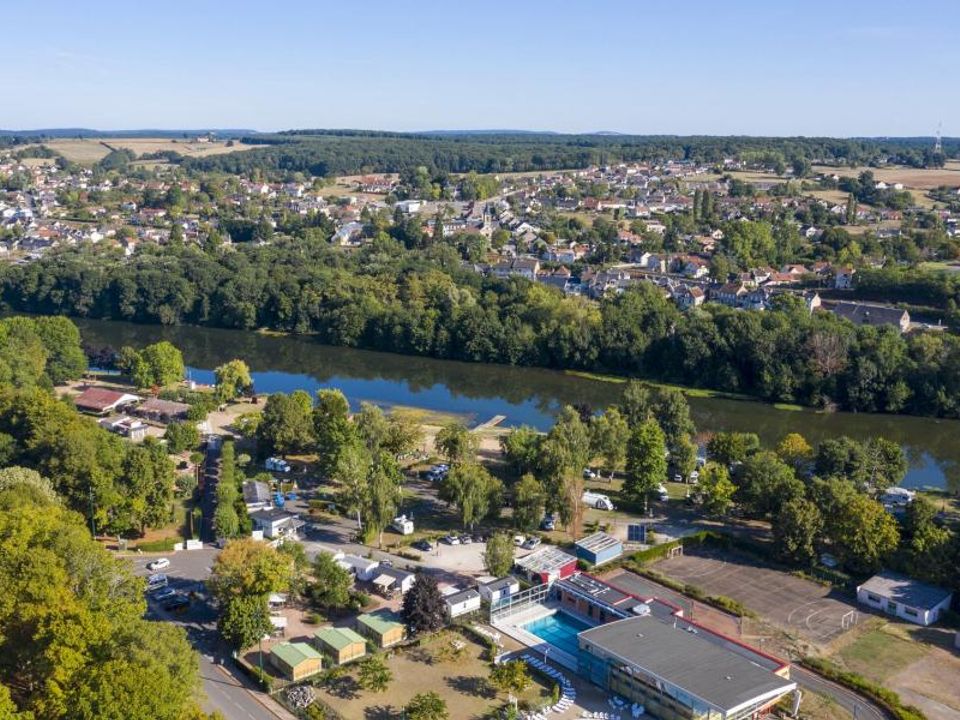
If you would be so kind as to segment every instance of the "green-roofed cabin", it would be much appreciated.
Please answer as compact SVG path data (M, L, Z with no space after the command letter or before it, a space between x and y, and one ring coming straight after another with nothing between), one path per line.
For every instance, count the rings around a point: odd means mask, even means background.
M335 664L341 665L366 656L366 639L350 628L342 628L328 627L316 631L313 636L313 644L316 649L331 658Z
M306 642L288 642L273 647L270 651L270 663L286 678L293 681L299 681L319 673L322 669L322 657L319 652Z
M406 637L406 628L395 613L384 611L378 611L373 613L363 614L356 618L356 629L359 634L369 639L379 648L386 648L402 642Z

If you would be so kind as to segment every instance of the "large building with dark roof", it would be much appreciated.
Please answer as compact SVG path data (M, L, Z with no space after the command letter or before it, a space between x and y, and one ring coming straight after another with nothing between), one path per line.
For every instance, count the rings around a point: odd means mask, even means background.
M655 717L673 720L684 718L708 720L739 720L759 715L797 688L796 683L789 679L789 666L729 639L678 618L664 618L651 613L605 623L579 633L578 673L598 685L644 707L646 712Z

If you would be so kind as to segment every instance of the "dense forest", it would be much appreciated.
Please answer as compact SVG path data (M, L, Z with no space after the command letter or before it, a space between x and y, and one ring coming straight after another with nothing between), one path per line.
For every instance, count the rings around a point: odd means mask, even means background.
M301 130L275 134L261 134L242 137L243 142L264 146L250 151L184 160L187 168L245 174L255 170L278 173L299 171L324 176L377 172L400 172L422 166L433 172L513 172L585 167L627 161L689 160L706 163L721 163L728 158L779 166L799 158L809 161L851 166L891 162L917 167L935 166L960 153L960 140L945 139L943 156L933 154L930 138L864 139L682 136L637 136L610 134L570 135L539 133L408 134L366 131Z
M489 279L463 268L457 250L442 244L420 252L406 251L398 241L382 233L353 256L332 250L324 241L278 242L268 246L238 246L231 252L179 248L155 249L126 260L90 251L68 251L28 265L9 267L2 278L2 299L13 310L170 324L189 323L239 329L266 328L315 336L327 344L460 360L608 372L754 395L768 400L856 410L960 417L960 337L935 333L901 335L892 328L855 326L828 313L810 314L798 298L781 297L772 311L752 314L710 304L695 312L682 313L652 285L643 285L598 302L567 296L552 288L520 279Z

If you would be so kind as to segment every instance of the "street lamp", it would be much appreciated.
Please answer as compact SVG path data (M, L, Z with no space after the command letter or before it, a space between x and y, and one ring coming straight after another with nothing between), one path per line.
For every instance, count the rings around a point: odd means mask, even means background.
M548 654L550 650L550 646L548 644L544 649L543 653L544 663L546 664L547 662Z

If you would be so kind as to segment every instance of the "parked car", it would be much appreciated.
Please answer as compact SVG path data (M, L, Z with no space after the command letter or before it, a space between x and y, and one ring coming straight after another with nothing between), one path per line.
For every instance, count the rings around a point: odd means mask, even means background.
M425 540L419 540L411 544L412 548L425 552L430 552L433 548L430 542L424 539Z
M514 545L518 547L522 546L525 541L525 536L521 535L515 535L513 539L514 541Z
M166 602L162 606L165 611L172 612L183 612L190 604L190 600L187 596L177 593Z
M683 481L683 476L678 473L673 475L673 482L678 483L682 483Z
M473 540L471 536L467 534L462 534L459 538L461 544L472 544Z
M669 500L669 494L666 487L662 484L659 484L656 491L660 501L665 501Z
M698 484L699 476L699 471L693 470L689 476L689 483L694 485Z
M460 538L455 535L448 535L442 538L442 540L445 543L449 545L460 545Z
M548 515L543 518L540 524L540 529L546 531L551 531L555 530L556 525L554 517L552 515Z
M151 592L151 597L156 601L162 603L178 594L173 588L168 587L164 587Z
M474 533L472 537L474 543L486 543L486 537L482 534L478 533Z
M156 590L168 586L168 577L164 574L153 574L148 577L147 584L149 590Z
M596 472L589 468L585 468L583 471L583 477L586 479L594 479L598 476Z
M541 539L538 537L530 537L522 544L522 548L530 550L537 548L541 543Z
M168 558L159 558L152 561L147 564L147 569L151 571L155 571L165 569L170 566L170 562Z

